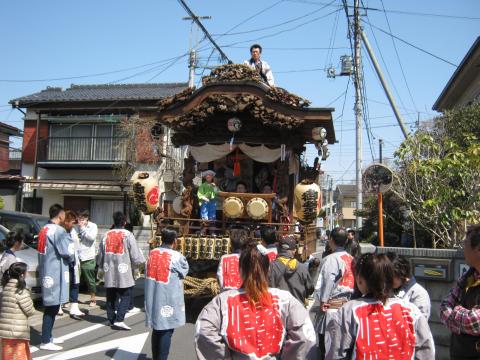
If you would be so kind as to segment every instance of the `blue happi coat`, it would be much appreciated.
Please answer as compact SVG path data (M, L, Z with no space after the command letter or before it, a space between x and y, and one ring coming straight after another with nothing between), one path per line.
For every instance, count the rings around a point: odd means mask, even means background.
M151 251L147 265L145 287L145 302L146 326L158 330L173 329L185 325L185 310L183 280L187 275L189 268L187 260L181 253L166 247L160 247Z
M39 267L39 271L41 282L43 302L44 306L51 306L69 302L69 282L70 278L69 271L69 263L74 263L74 244L69 234L61 226L51 223L49 223L43 227L38 236Z

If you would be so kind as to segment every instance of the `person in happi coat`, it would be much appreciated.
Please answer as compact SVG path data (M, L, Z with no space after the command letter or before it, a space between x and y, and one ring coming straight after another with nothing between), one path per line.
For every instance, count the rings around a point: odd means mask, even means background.
M17 232L13 232L13 231L8 233L4 241L5 247L6 248L0 259L0 280L2 279L3 275L10 267L14 263L19 261L14 252L21 250L24 244L24 236L22 231ZM0 294L2 290L2 287L0 287Z
M420 285L412 274L409 260L405 257L389 251L387 254L394 267L395 273L393 285L395 291L395 295L399 298L404 299L416 305L428 320L430 318L431 306L430 296L425 288Z
M287 291L268 287L268 273L270 262L266 254L266 248L252 239L246 242L242 249L240 257L240 266L243 282L243 288L225 291L216 296L201 312L196 323L195 338L196 355L199 360L218 360L222 359L243 360L261 359L266 360L280 359L289 360L309 360L315 358L315 347L316 343L315 332L308 313L302 304Z
M70 289L69 298L70 306L69 311L70 317L76 320L82 320L82 317L86 315L79 309L78 300L79 295L80 273L80 261L79 256L80 242L78 234L75 229L75 225L77 222L77 215L74 211L67 210L65 213L65 220L63 226L67 232L70 236L75 246L75 262L69 266L70 276Z
M274 87L274 79L273 74L269 65L265 60L261 60L262 48L259 44L255 44L250 47L250 51L251 57L249 60L244 60L244 64L248 66L252 69L258 72L263 81L270 86Z
M320 304L320 311L316 314L315 325L317 331L319 335L319 358L323 359L325 352L325 344L324 339L326 326L335 312L345 303L350 299L354 289L354 276L352 268L353 257L345 251L344 247L347 241L347 233L345 228L341 227L337 227L331 231L328 243L332 253L324 258L319 274L315 288L315 296L318 300Z
M151 343L153 360L166 360L168 357L172 336L175 329L185 324L185 309L183 280L187 275L189 268L187 260L180 252L173 250L176 245L177 234L174 230L166 229L161 230L161 246L151 251L149 257L146 270L145 291L145 303L146 325L152 329L152 336Z
M480 359L480 224L472 226L468 229L464 243L464 254L467 265L470 267L468 271L462 275L454 286L449 292L440 305L440 319L445 326L452 332L450 343L450 359L455 360L467 360Z
M90 220L90 212L87 210L83 210L78 215L78 224L75 230L78 233L80 241L79 252L78 252L80 261L81 273L81 277L87 286L88 292L90 295L90 307L96 307L96 263L95 259L96 253L96 240L98 232L97 225Z
M41 281L42 295L44 310L42 326L42 342L40 346L42 350L58 351L63 349L58 344L64 342L60 339L56 339L52 337L52 331L56 316L60 308L60 304L66 303L69 298L70 274L69 269L69 265L74 263L75 259L74 252L74 244L71 238L64 228L60 225L65 221L65 212L62 206L58 204L53 204L49 210L50 220L40 231L38 235L39 271Z
M278 247L277 249L278 240L277 233L275 227L271 226L263 226L260 230L260 234L261 238L265 245L267 249L267 253L270 261L273 262L277 258L278 254Z
M270 268L269 283L271 287L277 288L288 291L297 299L304 304L309 296L314 292L314 285L310 274L308 265L300 262L295 257L297 246L296 240L293 235L288 235L281 238L278 245L278 256L275 261L272 262Z
M385 254L365 254L356 262L355 269L356 282L363 296L358 299L352 300L343 305L328 324L326 331L326 347L327 351L325 359L330 360L367 359L430 360L435 359L435 349L432 335L426 318L414 304L395 297L393 290L394 266Z
M133 234L124 228L126 224L126 216L121 212L115 212L113 216L114 227L106 233L100 244L97 259L100 276L103 274L106 291L106 303L107 317L113 329L128 330L132 329L123 322L130 305L131 299L131 292L135 284L132 268L133 269L145 263L145 259L142 253L139 249Z
M248 237L248 230L241 228L232 228L230 231L230 240L232 248L232 253L223 255L220 260L217 272L217 277L221 291L231 289L237 289L241 288L243 281L240 272L239 262L241 249Z

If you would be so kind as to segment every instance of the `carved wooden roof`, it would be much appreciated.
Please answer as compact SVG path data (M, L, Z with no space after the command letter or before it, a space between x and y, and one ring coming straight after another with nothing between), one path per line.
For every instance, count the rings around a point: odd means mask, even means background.
M174 141L175 145L196 145L208 142L218 142L229 141L233 134L228 131L226 123L228 119L234 116L240 118L243 124L241 130L235 134L235 141L242 142L271 144L272 145L286 144L296 148L311 141L311 128L322 126L327 130L327 138L330 144L336 141L332 119L333 108L309 108L309 101L290 93L283 89L268 86L260 81L254 72L244 65L226 65L214 70L209 77L204 78L204 85L197 90L189 88L173 96L161 100L158 104L158 112L156 117L158 122L171 128L175 131Z

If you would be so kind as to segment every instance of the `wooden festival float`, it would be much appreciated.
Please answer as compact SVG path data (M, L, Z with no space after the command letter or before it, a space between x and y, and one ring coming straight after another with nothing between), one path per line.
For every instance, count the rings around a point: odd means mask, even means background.
M155 125L151 133L159 133L163 125L172 131L172 144L177 147L188 146L188 157L184 161L183 181L184 191L172 202L165 202L155 210L156 234L151 247L159 245L161 228L175 227L179 231L178 248L189 260L190 274L185 281L186 295L194 297L214 295L219 291L215 276L220 257L231 251L230 238L237 232L246 232L248 237L259 238L258 229L263 225L276 226L279 235L292 234L297 237L300 257L304 260L315 250L316 242L315 222L320 208L321 195L318 185L318 157L313 168L303 166L300 159L307 143L314 143L324 161L328 155L326 147L336 141L332 119L332 108L309 108L310 102L281 88L267 86L255 72L243 65L224 65L213 70L210 75L202 78L203 86L198 89L191 88L159 102ZM220 190L217 203L217 220L207 222L200 219L196 191L201 182L201 173L206 170L216 171L215 182ZM151 195L152 181L141 176L134 180L135 199L142 209L153 208L148 206L149 198L159 198ZM239 180L247 184L248 193L236 193L235 188ZM271 193L264 193L266 183L271 186Z

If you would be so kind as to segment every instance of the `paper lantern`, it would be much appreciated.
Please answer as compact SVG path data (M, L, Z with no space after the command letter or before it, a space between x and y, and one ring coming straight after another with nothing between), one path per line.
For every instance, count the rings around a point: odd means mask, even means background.
M301 222L307 224L313 222L317 217L320 210L320 193L321 191L318 185L308 180L304 180L296 185L294 192L294 207L297 219Z

